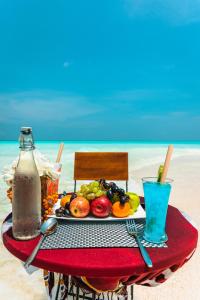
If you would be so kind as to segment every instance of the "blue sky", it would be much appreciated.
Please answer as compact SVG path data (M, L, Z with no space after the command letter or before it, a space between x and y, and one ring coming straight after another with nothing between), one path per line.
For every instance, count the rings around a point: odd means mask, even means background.
M2 0L0 6L0 139L17 139L20 126L33 126L35 139L42 140L54 139L69 140L101 139L112 140L200 140L200 29L200 0L176 0L127 0L75 1Z

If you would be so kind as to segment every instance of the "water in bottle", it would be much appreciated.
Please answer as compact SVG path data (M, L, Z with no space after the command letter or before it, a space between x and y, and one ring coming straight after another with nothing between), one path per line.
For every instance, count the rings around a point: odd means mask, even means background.
M34 158L33 153L34 147L34 143L32 133L32 129L29 127L22 127L19 140L20 144L20 154L19 159L14 176L13 183L13 194L12 209L13 231L13 235L15 239L22 240L26 240L31 239L39 235L40 231L41 219L41 184L39 175Z

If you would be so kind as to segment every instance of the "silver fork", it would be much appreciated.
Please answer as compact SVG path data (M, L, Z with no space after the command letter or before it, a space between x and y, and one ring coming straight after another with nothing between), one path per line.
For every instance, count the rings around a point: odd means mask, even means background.
M132 219L128 219L130 220L126 220L126 223L127 233L128 231L129 235L134 236L138 245L142 256L146 264L149 268L152 268L153 266L152 262L149 256L149 255L144 247L141 242L139 237L138 236L138 232L135 223L136 222Z

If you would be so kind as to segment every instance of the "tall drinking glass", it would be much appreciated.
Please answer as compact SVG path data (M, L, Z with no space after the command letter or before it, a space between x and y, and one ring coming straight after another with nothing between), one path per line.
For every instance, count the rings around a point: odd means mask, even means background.
M171 189L171 185L174 180L166 179L164 183L157 182L157 177L148 177L142 178L144 193L145 202L146 218L146 222L144 234L144 239L149 242L156 243L161 243L167 241L168 237L165 231L166 220L169 198Z

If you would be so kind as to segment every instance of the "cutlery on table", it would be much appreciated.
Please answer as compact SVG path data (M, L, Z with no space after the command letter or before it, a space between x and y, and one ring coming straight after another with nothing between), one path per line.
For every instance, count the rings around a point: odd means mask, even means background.
M30 256L29 256L24 264L24 268L27 270L30 265L34 259L38 252L42 243L47 236L54 233L56 230L58 224L56 219L54 218L49 218L48 220L43 223L40 229L41 234L42 234L38 243L32 252Z
M138 232L135 223L136 222L132 219L126 221L126 226L128 234L134 237L138 245L143 258L146 264L149 268L152 268L153 266L152 262L145 248L142 244L138 235Z

